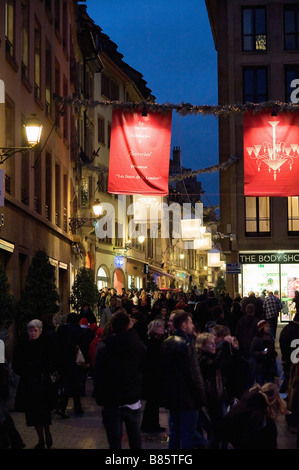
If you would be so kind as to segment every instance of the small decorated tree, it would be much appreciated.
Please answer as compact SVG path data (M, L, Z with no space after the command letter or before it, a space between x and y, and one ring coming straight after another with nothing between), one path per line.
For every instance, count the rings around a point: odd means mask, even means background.
M57 313L59 310L59 295L56 287L55 272L55 268L51 264L48 256L44 250L38 250L33 258L28 270L27 276L24 289L21 295L20 300L17 305L17 325L19 334L22 334L25 330L27 323L34 318L39 319L46 313Z
M97 304L99 299L99 292L96 284L94 280L94 274L92 270L83 266L79 270L76 276L74 283L72 287L70 298L70 304L73 308L75 312L79 313L81 309L83 303L86 302L90 305L91 309L93 310Z
M0 264L0 330L5 330L11 326L15 319L16 309L15 300L13 296L9 292L9 286L7 277L4 270Z

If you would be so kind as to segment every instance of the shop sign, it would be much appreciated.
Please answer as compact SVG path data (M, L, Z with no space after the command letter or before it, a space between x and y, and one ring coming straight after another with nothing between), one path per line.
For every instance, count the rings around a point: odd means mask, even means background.
M241 264L239 263L230 263L226 264L226 273L229 274L240 274L241 272Z
M114 263L116 267L121 267L121 269L124 265L124 258L120 256L115 256Z
M291 252L285 253L251 253L245 254L239 253L239 263L244 264L286 264L299 263L299 252Z

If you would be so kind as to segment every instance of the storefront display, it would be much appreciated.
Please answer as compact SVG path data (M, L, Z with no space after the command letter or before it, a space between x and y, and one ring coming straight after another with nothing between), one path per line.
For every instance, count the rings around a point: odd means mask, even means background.
M280 316L280 321L284 322L292 320L296 311L292 300L294 296L295 290L299 290L299 253L295 252L259 252L257 253L249 252L239 254L239 261L242 267L242 271L239 277L239 290L243 296L247 296L252 290L257 296L261 295L264 290L271 291L281 299L283 306Z

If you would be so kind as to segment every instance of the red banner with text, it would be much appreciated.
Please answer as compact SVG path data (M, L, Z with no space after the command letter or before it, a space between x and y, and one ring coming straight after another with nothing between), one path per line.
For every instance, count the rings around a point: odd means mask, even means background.
M244 194L247 196L276 196L280 197L299 196L298 174L299 172L299 112L282 113L272 116L271 111L254 114L251 112L246 112L243 119L244 129Z
M141 112L129 112L118 109L112 112L111 142L110 151L108 186L108 192L116 194L136 194L157 195L164 196L168 194L168 183L171 139L171 133L172 113L163 114L156 112L147 112L147 116L142 116Z

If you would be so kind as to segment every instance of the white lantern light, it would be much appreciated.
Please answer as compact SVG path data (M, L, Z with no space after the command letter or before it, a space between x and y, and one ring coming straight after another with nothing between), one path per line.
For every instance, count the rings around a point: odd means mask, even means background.
M103 207L99 200L97 199L93 204L93 211L96 217L98 217L103 214Z
M26 134L28 143L33 146L39 143L41 135L42 130L42 126L40 123L39 119L35 116L34 115L28 119L25 125Z
M155 222L159 220L159 213L161 212L162 202L162 197L158 196L137 195L133 195L133 215L135 223L141 223L141 222L145 223L150 221Z
M212 237L211 233L207 232L208 233L203 233L201 237L199 238L194 239L193 244L193 249L202 250L211 250L212 246Z
M181 236L182 240L193 240L199 237L201 225L201 220L199 219L182 219L181 222L181 231L182 235Z
M219 267L223 264L222 263L220 260L220 251L216 249L211 249L208 253L208 266L211 267Z

